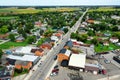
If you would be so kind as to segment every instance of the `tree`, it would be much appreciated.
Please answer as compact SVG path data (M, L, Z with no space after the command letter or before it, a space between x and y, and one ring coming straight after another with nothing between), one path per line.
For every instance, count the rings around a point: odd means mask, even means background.
M2 57L3 53L2 49L0 49L0 59Z
M36 36L28 36L26 40L28 44L29 43L30 44L36 41Z
M68 28L64 28L64 32L67 33L68 32Z
M0 33L3 33L4 34L8 32L8 27L6 26L2 26L2 28L0 28Z
M14 34L10 34L9 37L11 41L15 41L15 37Z

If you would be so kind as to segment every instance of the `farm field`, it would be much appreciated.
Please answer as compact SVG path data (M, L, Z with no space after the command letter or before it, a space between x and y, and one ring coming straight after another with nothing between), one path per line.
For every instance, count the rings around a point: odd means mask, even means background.
M97 12L101 12L102 10L102 12L111 11L117 11L115 10L120 11L120 8L107 7L100 7L96 9L89 9L88 13L89 12L93 12L93 11Z
M43 11L47 12L45 11L49 12L53 12L56 11L60 12L69 11L80 10L80 8L43 8L39 9L31 8L22 9L14 8L0 8L0 14L27 14L32 13L45 12Z

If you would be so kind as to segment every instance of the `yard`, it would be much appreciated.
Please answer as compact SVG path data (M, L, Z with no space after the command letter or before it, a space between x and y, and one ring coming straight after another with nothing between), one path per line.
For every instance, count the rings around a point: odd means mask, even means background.
M99 46L95 45L95 51L98 52L104 52L112 50L119 49L120 47L114 44L110 43L109 46L105 46L101 44L97 45Z
M2 49L6 49L15 47L20 46L24 46L29 45L25 42L7 42L5 43L0 45L1 50Z

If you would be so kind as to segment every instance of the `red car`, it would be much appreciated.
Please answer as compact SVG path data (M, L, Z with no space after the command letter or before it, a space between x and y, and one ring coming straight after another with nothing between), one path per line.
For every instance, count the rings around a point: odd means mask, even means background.
M52 73L54 72L58 72L60 70L58 69L54 69L53 68Z
M102 74L106 75L107 72L104 68L102 71Z

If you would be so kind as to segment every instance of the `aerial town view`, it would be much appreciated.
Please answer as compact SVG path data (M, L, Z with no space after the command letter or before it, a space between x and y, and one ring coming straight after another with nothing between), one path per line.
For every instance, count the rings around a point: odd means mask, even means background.
M47 0L49 1L41 0L0 0L0 80L120 80L120 1L118 0L60 0Z

